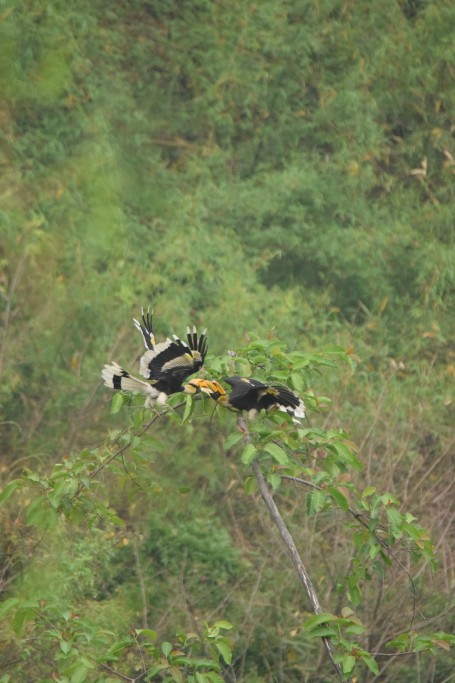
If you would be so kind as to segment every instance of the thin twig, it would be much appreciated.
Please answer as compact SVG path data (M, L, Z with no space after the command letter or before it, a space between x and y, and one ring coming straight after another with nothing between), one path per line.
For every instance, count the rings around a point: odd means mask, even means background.
M28 252L24 251L20 258L14 275L12 279L6 302L3 318L3 334L0 346L0 378L2 374L4 358L6 351L7 338L9 330L9 327L13 296L16 288L22 276L24 270Z
M308 573L300 556L292 536L289 531L271 494L263 474L257 461L254 461L252 465L253 471L259 486L260 493L279 532L287 548L300 580L304 587L310 602L313 613L316 614L323 612L322 608ZM335 660L335 650L331 638L324 636L322 639L327 652L340 681L343 681L343 675L341 667ZM252 441L244 418L240 415L237 420L239 428L243 434L244 443L247 445Z
M105 670L110 673L110 674L130 683L134 683L137 679L129 677L114 670L106 664L101 662L100 666Z
M417 594L414 580L409 571L399 559L387 544L376 532L372 532L369 528L369 524L362 517L369 517L363 512L359 512L349 507L348 508L349 513L365 528L369 530L384 550L399 566L407 576L410 584L413 603L412 610L412 614L409 628L412 628L416 617L417 607ZM322 487L300 478L287 475L281 475L281 478L287 480L318 490L323 491Z
M108 457L89 475L89 479L92 479L98 475L109 463L129 449L132 444L129 442L117 450ZM159 419L169 414L168 411L164 411L157 414L150 420L146 424L137 434L136 436L140 437ZM82 483L78 489L75 495L76 498L80 496L85 487ZM173 407L174 410L183 406L187 403L184 401Z
M133 542L132 544L136 567L136 571L139 583L140 590L142 603L142 624L144 629L148 629L148 609L146 589L142 571L140 559L137 542L137 538L133 536Z

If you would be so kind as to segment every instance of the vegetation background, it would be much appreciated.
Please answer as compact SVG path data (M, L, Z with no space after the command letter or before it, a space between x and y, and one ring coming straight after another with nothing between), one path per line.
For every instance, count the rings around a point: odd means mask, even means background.
M310 415L312 426L343 428L358 445L363 471L354 474L357 484L388 491L432 533L439 566L433 574L425 563L414 571L419 607L414 630L454 631L455 539L454 517L455 239L454 225L455 175L455 7L451 0L230 0L73 0L0 0L0 195L2 336L0 340L1 480L3 486L28 471L42 475L105 439L107 432L128 425L129 411L143 420L138 402L111 416L109 392L101 386L100 369L111 358L134 371L141 344L130 320L150 303L158 316L158 335L182 334L187 323L208 327L211 355L244 346L249 335L285 341L289 349L310 352L341 345L355 362L313 376L310 389L332 398L330 407ZM223 442L232 427L232 415L198 413L178 430L173 421L154 424L140 466L126 459L106 474L97 499L113 510L112 520L59 522L25 517L31 490L17 493L2 510L2 596L52 604L56 617L75 612L94 628L123 634L133 627L154 629L163 640L180 631L199 631L203 622L226 618L233 623L233 663L223 674L226 680L254 683L334 680L322 650L300 628L308 607L260 500L243 492L244 469L235 453L224 455ZM326 609L337 613L348 598L338 587L353 564L349 522L342 516L321 512L310 517L291 491L277 493ZM118 681L83 664L66 674L57 673L55 643L20 623L5 621L0 638L0 681ZM359 616L368 626L368 650L384 652L384 643L408 627L413 602L405 578L397 567L382 581L367 584ZM378 658L381 681L443 683L454 680L453 659L443 643L439 653ZM375 677L367 668L356 680L367 682Z

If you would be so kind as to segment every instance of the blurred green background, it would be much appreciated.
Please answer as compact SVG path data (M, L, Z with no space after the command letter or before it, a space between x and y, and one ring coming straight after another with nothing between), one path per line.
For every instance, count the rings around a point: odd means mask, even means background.
M316 378L314 389L334 400L331 409L312 418L314 424L342 426L360 446L364 482L390 491L431 530L438 552L441 570L432 576L419 569L420 621L433 618L433 629L453 629L454 544L453 503L455 336L455 128L455 7L450 0L261 0L142 0L0 1L0 287L3 325L0 339L1 475L3 485L27 467L44 472L69 454L99 442L126 418L109 414L110 393L101 386L100 369L111 358L134 372L141 342L130 320L149 304L158 318L157 337L183 333L188 323L209 327L210 353L217 355L244 344L247 333L282 339L291 350L319 350L339 344L358 362L356 372L345 366ZM235 680L256 683L331 680L329 671L297 629L306 608L278 538L270 537L269 520L257 500L244 496L238 463L222 454L227 416L194 422L181 431L160 426L153 435L158 455L152 466L157 489L138 493L127 479L107 478L105 495L127 523L123 530L60 528L36 546L22 520L20 505L3 514L4 595L36 595L52 586L53 600L72 600L98 623L125 628L138 621L142 608L137 569L146 577L149 624L162 635L214 616L232 619L238 630ZM334 607L337 583L351 560L341 534L343 519L310 520L289 500L286 504L325 602ZM380 649L384 633L399 629L397 607L406 597L406 583L373 587L362 618L371 626L371 649ZM18 682L39 680L48 674L52 653L12 644L0 650L0 668ZM414 661L392 661L379 680L427 683L454 680L449 661L422 658L417 679ZM191 487L191 493L177 494L178 485Z

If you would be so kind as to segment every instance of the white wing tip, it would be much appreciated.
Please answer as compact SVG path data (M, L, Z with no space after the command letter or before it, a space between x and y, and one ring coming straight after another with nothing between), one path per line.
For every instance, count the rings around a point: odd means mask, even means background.
M302 419L304 419L306 415L306 410L303 401L300 401L299 405L298 405L293 414L295 418Z

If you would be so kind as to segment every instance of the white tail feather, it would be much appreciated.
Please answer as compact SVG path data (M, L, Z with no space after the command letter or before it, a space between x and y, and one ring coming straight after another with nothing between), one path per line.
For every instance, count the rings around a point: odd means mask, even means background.
M102 370L101 374L105 385L112 389L119 389L144 394L147 398L146 405L152 405L154 401L158 398L160 392L150 384L132 376L124 370L117 363L113 362L109 365L105 365Z
M279 410L287 413L292 416L292 421L297 424L303 419L304 419L306 414L305 411L305 405L301 399L298 406L294 408L289 406L287 407L283 405L279 405Z

